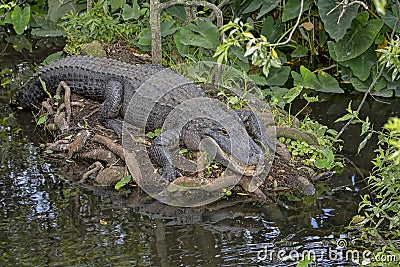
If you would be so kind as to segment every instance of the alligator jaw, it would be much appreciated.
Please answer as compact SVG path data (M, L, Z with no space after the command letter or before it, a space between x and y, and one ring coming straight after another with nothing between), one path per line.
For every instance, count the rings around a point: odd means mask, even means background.
M213 151L210 154L210 147L206 148L205 151L207 153L215 156L215 160L220 163L232 170L243 175L248 176L252 176L260 174L264 168L264 163L261 159L255 164L248 163L249 159L244 162L238 161L232 154L225 151L217 142L217 141L212 138L207 138L211 143Z

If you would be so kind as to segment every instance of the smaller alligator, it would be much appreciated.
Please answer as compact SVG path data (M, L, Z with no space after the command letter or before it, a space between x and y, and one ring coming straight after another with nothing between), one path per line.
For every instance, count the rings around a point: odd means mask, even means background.
M31 109L41 107L41 102L49 95L46 93L54 94L56 88L61 81L67 82L73 93L101 102L100 115L100 120L105 126L114 130L120 136L122 132L123 118L135 127L141 127L145 119L145 131L153 131L158 128L162 128L163 124L170 112L186 101L198 98L206 97L205 92L191 81L171 70L158 65L133 65L110 59L82 56L76 56L59 59L45 66L25 83L17 92L13 99L13 105ZM218 122L208 119L198 118L188 122L181 130L171 129L162 132L152 143L150 150L150 157L162 167L162 177L167 183L173 181L179 174L175 167L172 154L178 151L180 142L184 143L189 150L198 151L202 140L208 140L210 152L214 154L216 160L236 172L250 176L260 174L263 170L265 162L265 151L253 139L259 140L264 146L272 149L273 141L267 136L259 119L253 112L246 110L237 110L231 115L225 125L236 125L239 121L241 129L245 134L238 134L234 143L230 137L226 135L226 129ZM127 113L130 101L140 87L150 78L160 72L168 73L168 79L180 85L172 88L154 103L150 115L142 114L140 107L135 114ZM47 92L43 89L42 81L46 84Z

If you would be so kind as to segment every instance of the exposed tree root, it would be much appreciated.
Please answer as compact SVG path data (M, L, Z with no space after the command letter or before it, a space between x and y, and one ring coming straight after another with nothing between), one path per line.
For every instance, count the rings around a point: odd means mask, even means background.
M125 158L123 148L122 146L115 143L115 141L109 138L96 134L92 139L92 141L99 143L105 146L112 152L118 156L123 160L125 160Z

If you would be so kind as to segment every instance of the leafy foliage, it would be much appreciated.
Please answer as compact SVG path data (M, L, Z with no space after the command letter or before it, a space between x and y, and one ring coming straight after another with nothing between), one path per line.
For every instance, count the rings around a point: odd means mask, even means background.
M368 222L370 222L375 229L381 229L382 231L394 229L398 229L400 226L399 213L400 215L400 197L398 193L400 190L400 130L400 118L390 118L384 126L383 131L379 133L379 146L376 152L376 156L373 162L374 166L374 170L371 175L367 178L368 184L374 194L372 195L364 195L360 204L359 209L364 211L365 216Z
M96 40L106 43L113 43L117 41L123 41L129 45L133 45L135 41L135 37L139 34L141 27L148 22L148 16L144 16L149 13L149 6L145 5L141 10L136 0L132 6L125 3L125 1L112 1L109 3L105 1L100 1L95 4L91 10L80 14L68 13L63 19L62 25L67 33L69 45L68 50L76 54L80 45L86 43Z
M390 40L386 47L385 47L376 51L382 53L379 59L379 62L385 66L389 71L392 71L391 79L394 81L398 79L400 76L400 40L398 35L397 38L398 39L394 39Z
M313 121L307 117L301 123L299 129L315 134L318 139L318 145L310 145L305 142L282 137L278 140L286 144L293 157L301 159L306 166L314 167L323 171L335 169L342 169L344 166L340 159L335 159L334 153L341 151L340 140L335 139L336 131L332 130L325 126Z

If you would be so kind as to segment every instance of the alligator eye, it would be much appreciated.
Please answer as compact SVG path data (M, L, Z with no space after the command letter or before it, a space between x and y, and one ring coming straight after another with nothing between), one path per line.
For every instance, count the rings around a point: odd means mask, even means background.
M228 136L228 131L227 133L226 129L222 128L219 128L218 131L219 133L225 136Z

